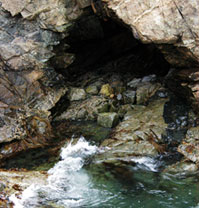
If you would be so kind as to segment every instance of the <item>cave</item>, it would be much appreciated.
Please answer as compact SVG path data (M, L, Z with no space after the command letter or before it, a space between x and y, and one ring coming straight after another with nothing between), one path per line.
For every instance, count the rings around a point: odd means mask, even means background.
M87 8L86 12L75 22L74 26L69 29L69 34L54 50L56 55L51 59L50 64L54 67L56 71L64 76L66 80L75 81L79 78L86 78L88 72L94 72L97 74L114 73L126 75L131 74L137 77L153 74L162 77L166 75L170 69L170 65L164 58L164 57L155 45L151 44L144 44L134 37L129 27L123 23L110 18L106 19L93 13L92 8Z
M106 0L44 0L38 1L0 0L0 169L0 206L6 207L133 207L183 206L188 204L192 207L199 207L198 200L192 200L198 196L199 146L198 138L199 132L199 123L198 112L199 107L198 38L198 5L190 1L162 1Z

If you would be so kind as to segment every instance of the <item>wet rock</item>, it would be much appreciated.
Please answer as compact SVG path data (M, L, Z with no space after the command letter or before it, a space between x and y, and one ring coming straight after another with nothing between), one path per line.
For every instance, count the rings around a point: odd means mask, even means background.
M119 117L118 117L117 113L113 112L109 112L105 113L100 113L98 114L97 123L102 126L105 127L111 128L116 126L117 125L119 121Z
M100 94L104 95L108 97L114 93L113 89L112 88L109 84L104 84L106 85L102 85L100 92Z
M173 173L193 173L197 171L199 167L198 166L198 165L192 162L188 161L187 162L185 161L182 161L178 162L174 164L167 167L166 168L165 170L164 168L164 172Z
M72 101L84 100L86 97L86 93L84 89L76 88L72 88L71 87L70 92L68 96L69 100Z
M139 87L138 88L136 92L136 100L137 104L145 104L149 99L149 98L153 96L161 86L159 83L148 83L147 81L147 83Z
M126 90L128 91L125 91L123 95L124 95L124 103L127 104L129 103L134 104L136 100L136 91Z
M5 188L4 190L8 196L11 196L13 194L18 194L20 193L34 182L36 184L46 184L47 174L46 172L33 171L29 171L19 170L21 171L14 170L10 171L2 170L0 172L0 180L5 182Z
M93 95L97 95L99 91L98 90L97 86L93 85L91 85L86 88L86 93Z
M160 152L164 152L164 146L161 145L162 139L162 135L164 135L167 125L164 121L163 116L162 118L164 105L167 100L164 99L154 101L147 106L134 106L134 109L128 112L125 116L122 122L117 126L112 135L111 138L107 139L102 143L101 148L104 149L104 152L96 157L96 162L109 162L111 163L120 160L128 162L135 156L155 156Z
M186 137L180 145L179 144L178 151L185 156L185 158L186 158L194 162L199 162L199 127L193 127L187 131Z
M80 119L80 117L79 115L83 115L84 113L84 118L81 116L81 119L88 120L96 120L99 113L108 112L109 108L109 103L107 99L99 96L93 96L81 102L75 101L73 102L66 111L59 116L60 117L55 118L55 120L76 120Z

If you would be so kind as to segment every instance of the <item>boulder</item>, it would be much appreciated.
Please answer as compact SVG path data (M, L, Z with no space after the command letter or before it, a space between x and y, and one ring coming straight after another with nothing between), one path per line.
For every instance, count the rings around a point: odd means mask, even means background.
M102 86L100 92L100 94L104 95L108 97L114 93L113 89L109 84L105 84L103 85Z
M124 97L124 103L127 104L129 103L134 104L136 100L136 91L130 90L128 90L123 93Z
M117 114L118 113L112 112L108 112L106 113L102 113L98 114L97 123L101 126L109 128L115 127L118 123L119 122L119 118Z
M68 96L69 100L72 101L84 100L86 97L86 93L84 89L76 88L72 88L71 87L70 92Z

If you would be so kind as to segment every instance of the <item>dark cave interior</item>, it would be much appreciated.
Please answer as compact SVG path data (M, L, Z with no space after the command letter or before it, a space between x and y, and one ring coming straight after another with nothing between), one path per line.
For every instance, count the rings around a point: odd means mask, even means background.
M56 56L51 60L52 66L60 73L66 77L66 80L74 81L79 77L90 71L94 71L99 74L110 73L134 74L137 77L151 74L155 74L159 76L163 76L167 74L170 68L170 66L163 56L155 46L151 44L143 44L138 40L134 38L132 33L129 28L122 24L111 19L105 20L93 14L89 9L74 25L71 29L69 35L55 49ZM60 61L63 58L57 58L64 56L61 54L65 54L72 59L71 63L66 70L65 64Z

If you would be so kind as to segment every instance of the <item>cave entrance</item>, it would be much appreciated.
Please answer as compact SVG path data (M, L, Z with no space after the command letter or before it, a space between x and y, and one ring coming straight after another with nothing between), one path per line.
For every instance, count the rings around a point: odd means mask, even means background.
M150 74L155 74L159 76L163 76L168 73L170 67L162 55L154 45L146 45L135 39L130 29L122 24L110 19L105 21L101 18L97 16L92 11L88 10L75 24L71 29L69 34L55 50L56 55L52 60L52 64L57 71L66 77L66 80L77 81L77 79L84 78L84 75L91 71L99 74L110 73L126 74L128 78L130 73L136 77L143 76ZM62 59L63 53L66 57ZM67 56L67 60L63 61Z

